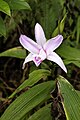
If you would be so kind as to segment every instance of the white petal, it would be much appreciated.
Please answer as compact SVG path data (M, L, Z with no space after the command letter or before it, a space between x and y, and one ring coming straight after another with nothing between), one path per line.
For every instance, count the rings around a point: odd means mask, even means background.
M54 52L53 52L49 55L48 55L47 59L56 63L67 73L67 70L61 58Z
M23 70L25 68L25 64L28 62L32 61L33 59L33 54L31 52L25 59L24 63L23 64L23 68L22 66Z
M47 41L44 45L44 50L46 50L46 52L50 51L54 51L55 49L59 47L63 40L63 36L61 35L57 35L57 36Z
M35 26L35 38L37 43L42 46L46 43L46 39L43 29L40 25L40 24L37 23Z
M22 44L22 46L30 52L33 53L39 53L40 49L41 49L40 45L39 45L31 39L28 37L24 35L21 35L19 39L21 44Z
M42 48L39 53L40 58L41 56L42 61L46 59L46 53Z

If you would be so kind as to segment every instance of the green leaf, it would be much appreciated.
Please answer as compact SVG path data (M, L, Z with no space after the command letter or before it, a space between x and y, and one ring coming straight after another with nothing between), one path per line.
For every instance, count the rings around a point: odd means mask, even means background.
M78 67L80 67L80 61L70 60L66 59L65 58L64 63L67 65L72 63Z
M21 95L12 103L11 104L6 110L2 116L0 120L19 120L26 114L31 110L37 106L37 105L41 103L45 100L49 99L50 97L50 93L54 88L55 82L53 81L47 81L49 82L45 82L40 84L33 87L27 91L25 92Z
M0 11L1 11L10 16L11 16L10 9L8 3L2 0L0 0Z
M72 63L78 66L79 68L80 66L80 50L76 48L70 47L69 45L65 44L64 44L60 46L61 47L56 50L56 51L59 55L65 59L65 63L69 64Z
M52 120L51 113L51 104L46 105L45 107L43 107L32 115L33 116L30 116L28 120Z
M26 9L31 10L31 9L28 3L26 2L24 1L26 0L10 0L9 3L10 6L12 10L17 10Z
M20 47L14 47L16 48L12 48L1 53L0 52L0 57L4 56L9 57L24 58L26 57L26 51Z
M80 6L79 8L80 4L80 0L74 0L74 3L76 7L80 10Z
M6 28L3 20L0 16L0 34L4 36L5 38L6 34Z
M76 42L77 46L79 45L80 33L80 16L78 16L77 23L77 38Z
M80 98L80 91L76 90L76 91Z
M42 26L44 29L47 39L49 39L51 37L52 33L56 26L56 22L59 18L60 12L61 14L62 6L60 0L49 0L51 1L47 0L43 0L41 1L39 0L38 3L36 10L38 7L38 9L35 14L37 21L39 21L39 22Z
M60 75L57 79L59 84L60 90L61 93L63 97L63 101L62 102L66 116L67 120L80 120L80 97L77 93L75 89L73 87L66 79L61 76Z
M30 86L31 87L32 86L40 80L40 79L45 78L45 77L50 75L50 71L48 70L42 69L38 69L40 70L35 70L29 74L29 78L22 83L11 95L11 96L8 97L11 98L18 92L19 92L26 87Z
M62 33L64 29L65 22L67 15L66 13L63 18L56 29L54 31L52 34L52 37L54 37L60 33Z
M80 60L79 56L80 58L80 53L78 49L71 47L68 45L64 43L64 44L61 45L59 49L57 49L57 53L62 56L62 57L67 59L70 60L75 60L73 59L77 60ZM77 58L75 55L76 52ZM64 51L64 49L65 49L65 50Z

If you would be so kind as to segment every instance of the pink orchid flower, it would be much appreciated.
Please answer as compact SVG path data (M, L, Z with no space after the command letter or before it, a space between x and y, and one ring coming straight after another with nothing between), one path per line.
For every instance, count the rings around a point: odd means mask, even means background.
M46 59L52 61L56 63L67 73L67 70L61 58L54 52L53 51L57 48L59 47L63 40L63 36L61 35L57 35L56 37L52 38L47 41L46 40L46 39L43 29L40 25L40 24L37 23L35 26L35 36L36 42L35 42L31 39L28 37L24 35L21 35L19 39L21 44L22 44L22 46L30 52L28 56L26 57L24 62L23 64L23 68L25 67L25 63L32 61L34 62L36 66L39 66L42 61Z

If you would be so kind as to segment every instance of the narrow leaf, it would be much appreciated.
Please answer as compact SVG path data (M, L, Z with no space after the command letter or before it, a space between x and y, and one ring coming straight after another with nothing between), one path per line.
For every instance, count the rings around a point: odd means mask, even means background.
M64 28L65 22L67 15L66 13L63 18L57 27L52 34L52 37L54 37L59 34L63 32Z
M70 83L64 78L60 76L57 78L59 84L61 95L62 93L63 98L63 102L62 102L66 116L67 120L80 120L80 97L76 91Z
M28 87L32 86L36 83L41 79L45 77L50 75L50 71L43 69L38 69L40 70L36 70L29 74L29 78L22 83L11 95L11 96L8 97L11 98L18 92L19 92L26 87L30 86Z
M33 87L27 91L25 92L16 99L6 110L2 116L0 120L19 120L26 114L35 107L39 104L45 100L48 100L46 99L50 98L50 93L54 88L55 82L53 81L47 81L49 82L42 83Z
M78 47L80 36L80 16L78 16L77 25L77 38L76 42L77 46Z
M3 20L0 16L0 34L4 36L5 38L6 34L6 28Z
M51 113L51 104L49 104L47 105L36 112L31 116L30 116L28 120L52 120Z

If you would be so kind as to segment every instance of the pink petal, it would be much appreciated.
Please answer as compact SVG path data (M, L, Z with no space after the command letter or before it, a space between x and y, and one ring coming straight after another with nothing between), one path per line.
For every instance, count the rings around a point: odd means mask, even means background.
M46 53L42 48L39 53L39 57L40 56L42 60L46 59Z
M47 59L56 63L57 64L67 73L67 70L61 58L54 52L53 52L49 55L48 55Z
M40 24L37 23L35 26L35 35L36 41L39 45L43 46L46 42L46 38L42 27L41 28Z
M24 35L21 35L19 39L21 44L22 44L22 46L30 52L33 53L39 53L40 48L41 49L40 45L39 45L31 39L28 37Z
M44 45L44 50L46 50L46 52L50 51L54 51L55 49L59 47L63 40L63 36L61 35L57 35L57 36L47 41Z
M24 63L23 64L23 68L22 66L23 70L25 68L25 64L28 62L32 61L33 59L33 54L31 52L25 59Z
M41 49L39 54L37 55L32 55L34 56L33 60L37 67L38 66L39 66L42 61L46 59L46 54L44 50L42 49Z
M34 62L37 67L41 64L41 61L42 63L41 56L40 58L37 54L33 59Z

